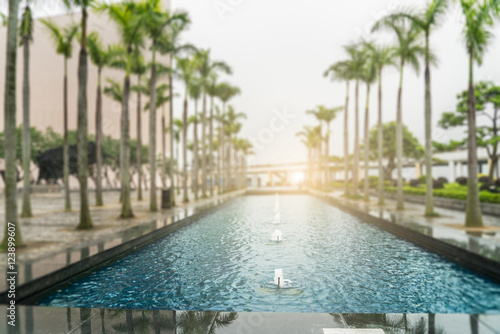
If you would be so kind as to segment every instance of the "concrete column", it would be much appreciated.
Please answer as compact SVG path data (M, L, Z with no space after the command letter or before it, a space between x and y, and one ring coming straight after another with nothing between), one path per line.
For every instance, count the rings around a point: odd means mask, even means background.
M416 179L420 178L422 174L421 169L421 164L418 162L416 162L415 165L415 177Z
M452 182L456 179L455 166L455 161L449 161L448 163L449 165L450 179L449 181Z
M457 168L458 172L457 173L457 177L462 177L463 175L463 167L462 162L458 162L457 164ZM455 180L455 179L451 180L449 181L452 182Z
M500 162L498 161L497 160L496 173L496 178L500 178Z

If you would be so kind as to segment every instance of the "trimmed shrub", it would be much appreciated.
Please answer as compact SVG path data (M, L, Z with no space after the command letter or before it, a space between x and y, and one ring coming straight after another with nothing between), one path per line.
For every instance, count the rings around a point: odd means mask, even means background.
M500 187L500 179L498 179L494 181L494 184L498 187Z
M418 187L420 184L420 180L418 179L412 179L411 181L410 179L409 186L412 187Z
M433 189L444 189L444 183L438 180L433 180Z
M444 184L445 184L449 183L447 178L443 177L440 177L436 180L438 181Z
M463 186L466 186L467 184L467 178L465 177L460 177L456 178L455 182Z
M419 182L423 184L427 183L426 182L426 175L421 175L418 179Z
M478 177L478 182L481 183L491 184L492 183L492 179L489 176L481 175L479 176Z

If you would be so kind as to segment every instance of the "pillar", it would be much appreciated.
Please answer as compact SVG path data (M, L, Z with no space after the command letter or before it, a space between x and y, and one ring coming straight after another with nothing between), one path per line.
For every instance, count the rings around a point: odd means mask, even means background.
M417 179L421 177L422 173L421 168L421 164L418 162L416 162L415 165L415 178Z
M450 180L448 181L452 182L456 179L455 168L455 160L454 162L453 160L448 162L449 168L449 170ZM462 164L458 165L461 166L461 165Z

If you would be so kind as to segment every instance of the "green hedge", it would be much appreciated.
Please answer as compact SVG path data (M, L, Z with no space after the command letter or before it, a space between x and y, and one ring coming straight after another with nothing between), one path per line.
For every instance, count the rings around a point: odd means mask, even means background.
M433 189L434 196L439 197L455 199L462 200L466 200L467 196L467 186L461 186L455 183L451 184L446 184L444 189ZM500 194L494 194L487 191L481 191L479 194L480 200L481 202L490 203L500 203ZM407 194L418 195L424 196L426 192L425 187L420 186L416 187L404 186L402 191ZM394 193L397 192L397 187L384 187L385 191Z

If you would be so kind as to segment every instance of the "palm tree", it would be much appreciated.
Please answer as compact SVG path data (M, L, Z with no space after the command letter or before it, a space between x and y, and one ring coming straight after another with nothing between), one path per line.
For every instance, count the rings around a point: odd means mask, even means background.
M130 77L132 70L134 48L138 48L142 45L143 39L141 27L144 17L139 15L136 4L132 2L125 2L110 5L104 4L99 5L96 10L100 12L107 12L110 19L117 24L121 39L126 51L125 59L126 63L125 75L123 89L123 95L121 121L120 160L121 192L122 206L120 216L122 218L129 218L134 216L131 205L130 192L130 173L129 169L130 161L130 143L129 120Z
M328 108L320 104L316 109L307 111L306 113L313 114L320 123L320 130L322 127L322 122L324 122L326 127L326 132L324 137L325 143L324 163L325 183L328 187L329 183L329 144L330 124L335 118L338 112L344 108L343 106L334 108Z
M383 18L375 23L373 30L379 29L382 27L386 27L392 30L397 35L398 44L395 49L395 54L399 59L400 78L399 82L397 104L396 148L397 162L397 172L398 176L397 185L397 210L404 210L404 205L402 167L403 136L402 105L402 90L404 66L409 63L418 75L420 69L419 58L425 54L425 48L421 46L421 35L420 30L412 26L408 29L405 24L385 18Z
M136 127L137 135L136 156L138 175L138 193L137 195L140 202L143 199L142 194L142 180L143 176L142 165L142 112L142 94L150 91L147 89L133 89L137 86L135 86L130 89L136 92L137 96L137 101L136 116L137 122ZM133 59L132 72L133 74L137 75L137 82L140 86L142 76L146 73L146 68L144 58L140 53L140 51L136 48Z
M109 66L113 58L120 50L116 47L109 46L105 49L99 35L95 32L91 32L87 38L87 45L91 62L97 67L98 73L98 79L96 99L96 114L95 118L96 122L96 206L103 206L102 183L102 70L104 66Z
M48 30L56 48L56 53L64 56L64 76L63 80L64 84L63 93L63 117L64 121L63 138L63 178L65 190L65 211L71 211L71 206L69 184L69 155L68 132L68 69L67 67L68 59L71 58L73 47L73 41L79 29L78 25L72 24L63 28L58 27L57 25L47 20L41 19L40 21Z
M366 60L366 55L361 44L352 44L344 46L344 49L350 57L348 61L349 65L349 71L351 76L355 81L355 124L354 147L353 177L353 194L355 197L358 193L359 167L359 81L361 80Z
M114 101L120 103L123 101L123 88L120 83L113 80L107 77L106 81L108 82L109 86L104 87L103 93Z
M246 114L241 112L237 113L233 106L228 106L228 110L226 115L226 119L227 123L225 129L226 127L226 132L228 136L228 141L227 158L226 156L227 162L227 168L226 172L228 181L228 188L231 189L231 185L232 181L231 174L235 174L231 172L232 151L233 135L235 135L241 130L242 124L237 121L240 119L246 119Z
M371 51L374 49L366 44L365 42L364 46L367 57L364 70L362 74L361 78L365 83L367 88L366 95L365 120L364 135L364 165L365 169L364 178L364 189L363 191L365 200L368 201L369 199L369 156L369 117L370 97L370 93L371 85L376 81L377 77L377 63L375 63L371 57Z
M498 6L498 2L492 1L487 1L483 3L470 0L460 0L461 5L465 20L464 33L466 48L469 58L469 79L467 105L468 131L468 185L465 225L469 227L479 227L483 226L481 210L479 200L477 173L477 157L476 134L476 104L473 69L475 61L478 65L482 65L482 60L492 36L489 26L493 24L491 14L491 10Z
M169 55L170 69L174 69L173 61L175 60L178 55L185 51L196 51L196 48L190 43L182 44L180 40L180 35L188 26L190 22L188 17L186 14L186 20L176 21L169 26L168 33L161 36L157 42L157 48L160 53ZM174 146L174 139L173 122L174 118L173 99L171 97L169 107L169 124L170 146L170 155L173 156ZM169 177L172 185L170 191L171 205L175 207L174 176L173 159L170 159L169 173ZM173 97L173 78L174 72L172 71L168 78L169 92L169 96Z
M87 99L88 60L86 47L87 29L88 9L95 0L63 0L68 7L72 6L80 7L81 11L81 30L80 49L78 71L78 112L77 123L78 139L77 143L78 159L78 177L80 185L80 222L77 229L89 229L93 227L89 208L87 188L88 170L88 128Z
M164 107L165 104L170 101L170 97L167 93L169 88L167 84L156 85L155 93L156 99L156 106L155 110L162 108L161 126L162 130L162 156L161 154L162 162L161 175L162 179L163 187L166 188L166 144L166 140L165 136L167 131L166 127ZM145 105L145 110L151 110L150 104L151 100ZM147 86L143 86L149 93L150 84L148 80Z
M201 96L202 92L202 87L199 78L196 78L191 84L189 88L189 95L194 101L194 115L190 119L193 124L193 154L194 152L193 161L193 169L192 173L193 177L192 182L194 184L193 189L194 194L196 199L198 199L198 187L199 183L198 176L198 168L199 164L198 159L198 123L199 119L198 108L198 102ZM201 141L204 142L204 140Z
M350 82L353 78L352 74L350 70L350 65L349 61L340 61L330 66L324 73L324 75L326 78L331 72L332 80L345 81L346 83L346 93L344 117L344 163L345 185L345 194L349 195L348 176L349 167L348 164L349 159L348 140L348 112L349 98Z
M225 118L226 105L229 100L235 96L241 93L240 89L235 86L231 86L229 83L223 82L217 86L218 96L222 103L222 109L221 120L224 120ZM223 166L222 167L223 171L222 172L222 187L219 187L219 191L223 192L227 190L227 184L228 180L226 179L225 170L227 169L225 166L225 146L224 135L225 131L224 126L221 121L220 128L220 151L221 153L219 157Z
M311 186L316 182L312 181L315 179L314 170L315 151L316 151L318 147L321 140L321 126L312 127L310 126L304 126L304 130L297 133L296 132L296 136L303 137L302 142L308 149L308 181Z
M151 171L151 175L156 175L156 123L156 82L157 78L156 73L156 54L160 38L164 35L167 28L178 22L182 24L188 21L186 13L172 15L168 12L162 12L161 4L161 0L146 0L141 8L142 13L146 16L145 25L146 33L151 41L152 59L151 64L150 87L150 103L149 126L149 159ZM150 211L157 211L156 186L156 179L152 176L150 187Z
M430 50L429 44L430 34L435 27L439 25L439 19L444 13L449 2L445 0L432 0L425 9L417 13L408 10L389 16L390 20L408 19L415 27L423 32L425 36L425 108L424 112L425 122L425 152L426 186L426 197L425 216L431 216L435 215L434 209L433 196L432 165L432 135L431 131L432 115L431 86L430 64L435 60Z
M30 7L30 1L27 0L20 24L19 31L19 36L20 46L23 46L23 70L24 74L23 79L23 122L22 145L22 158L24 175L23 178L23 199L21 217L33 217L31 206L30 197L30 169L31 153L30 108L30 84L29 80L30 74L29 62L30 58L30 50L29 45L33 39L33 34L34 24L32 14Z
M4 137L5 161L6 165L5 174L5 224L4 237L2 243L2 248L6 249L8 245L8 239L9 235L8 230L9 225L14 224L16 230L15 245L20 246L23 244L20 227L18 223L16 191L16 186L17 182L15 162L16 158L16 64L17 52L16 48L18 24L18 8L19 2L15 0L9 0L9 12L7 28L7 47L5 84L4 97Z
M183 135L182 133L183 141L183 192L184 190L183 199L184 204L189 201L187 190L187 161L186 157L187 149L187 134L188 112L188 104L189 88L194 78L195 73L197 65L194 59L182 58L177 58L176 62L179 78L183 81L185 88L183 110Z
M209 153L210 151L209 158L209 167L210 173L209 171L210 186L209 188L210 196L213 196L214 180L215 169L214 168L214 159L213 155L214 149L213 124L214 118L214 98L217 97L218 92L217 77L216 73L212 73L206 82L205 90L206 94L210 97L210 103L209 126Z
M175 119L173 123L174 127L174 137L176 144L176 162L177 166L176 170L179 171L180 169L178 165L180 157L179 149L180 145L181 135L183 128L183 124L182 120L178 119ZM177 191L177 195L180 195L180 179L179 181L180 175L178 171L177 176L177 186L178 184Z
M365 44L368 49L370 62L373 62L377 69L378 87L378 122L377 126L378 130L378 199L378 205L384 205L384 183L383 160L383 137L382 114L382 72L384 67L391 65L395 66L394 55L394 48L374 45L373 43L367 43Z
M232 73L231 69L225 62L213 62L210 58L210 49L206 50L200 50L198 54L199 62L199 66L198 70L200 77L203 92L202 123L202 138L206 137L205 133L206 129L206 98L212 82L211 77L217 70L228 74ZM207 198L206 189L207 172L206 159L206 144L204 139L202 145L202 197Z

